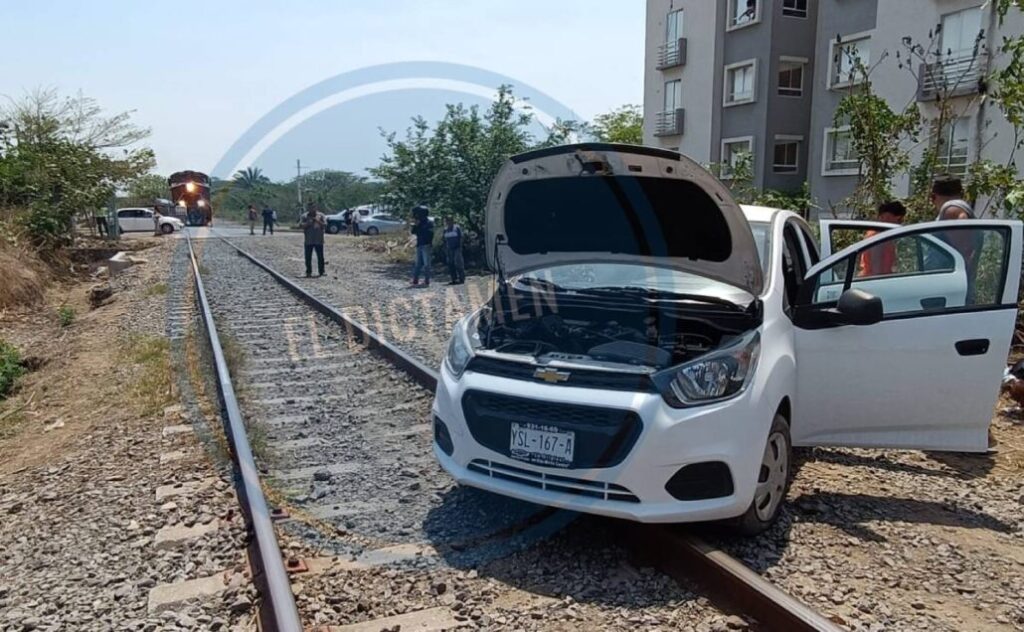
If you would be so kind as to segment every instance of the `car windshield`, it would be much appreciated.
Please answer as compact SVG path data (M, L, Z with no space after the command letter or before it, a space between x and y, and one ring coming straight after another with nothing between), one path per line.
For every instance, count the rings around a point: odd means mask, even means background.
M669 294L696 295L725 300L740 305L748 305L752 299L750 294L734 286L697 275L667 268L635 264L607 263L569 264L550 267L525 273L516 278L516 282L526 285L549 287L553 284L561 289L582 291L598 289L628 288L647 290Z

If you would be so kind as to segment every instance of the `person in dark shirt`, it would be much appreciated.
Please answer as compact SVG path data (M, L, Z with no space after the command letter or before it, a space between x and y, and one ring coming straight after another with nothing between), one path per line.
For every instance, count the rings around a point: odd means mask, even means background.
M305 272L306 277L312 276L312 254L316 252L318 268L318 276L324 276L324 255L323 251L326 222L325 216L317 210L317 206L311 202L306 213L301 217L299 225L304 233L304 250Z
M274 211L268 207L264 207L262 211L263 225L263 235L266 235L269 227L270 234L274 235Z
M463 235L461 227L456 224L452 216L446 217L446 224L443 232L443 236L450 279L449 285L461 284L465 282L465 271L462 241Z
M434 235L434 227L428 216L429 210L424 206L420 205L412 208L413 222L411 232L416 238L416 249L411 286L418 286L421 273L424 279L424 288L430 284L432 244Z

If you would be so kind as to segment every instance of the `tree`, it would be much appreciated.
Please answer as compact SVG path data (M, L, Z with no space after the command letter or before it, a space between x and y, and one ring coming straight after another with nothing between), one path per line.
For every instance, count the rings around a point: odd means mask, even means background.
M632 144L639 145L643 143L642 127L643 123L642 109L639 105L628 104L615 109L607 113L596 116L594 120L588 127L591 132L600 142Z
M157 198L167 198L169 194L169 186L166 178L157 174L147 173L136 178L129 182L127 188L127 195L132 198L140 200L144 199L151 200Z
M466 229L469 249L479 251L484 227L484 213L491 182L501 166L509 157L539 145L528 130L534 119L532 114L518 109L510 86L501 86L494 101L483 114L477 106L467 107L461 104L447 105L445 116L432 128L422 117L416 117L401 141L395 133L383 133L389 149L379 165L369 170L381 183L383 201L396 208L406 210L418 204L429 205L435 215L451 215Z
M237 186L243 189L253 189L262 184L266 184L270 182L269 178L265 176L260 168L256 167L249 167L235 173L232 179Z
M34 245L44 251L69 242L76 214L83 219L108 202L115 192L151 169L154 163L152 150L136 146L150 131L132 125L130 111L106 117L95 101L80 94L74 97L60 97L55 90L37 90L18 100L12 100L0 110L0 117L5 131L0 138L0 207L22 209L17 216L18 224Z
M832 60L836 67L849 67L849 88L834 113L834 123L837 127L849 126L850 142L858 158L858 182L854 191L843 203L855 218L872 218L878 205L893 198L892 185L896 176L910 168L910 155L906 142L917 140L921 122L920 113L915 102L908 103L901 111L894 111L885 99L875 93L871 80L872 71L886 58L885 53L873 67L866 67L854 49L842 46L840 39L835 47L837 59Z

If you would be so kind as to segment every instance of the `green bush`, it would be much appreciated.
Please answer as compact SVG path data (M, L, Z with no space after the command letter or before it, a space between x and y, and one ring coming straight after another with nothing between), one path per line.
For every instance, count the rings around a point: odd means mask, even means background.
M58 308L58 315L60 326L63 328L70 326L74 321L76 314L74 308L65 305Z
M20 354L14 346L0 339L0 398L4 398L9 393L17 379L23 374L25 370L21 362Z

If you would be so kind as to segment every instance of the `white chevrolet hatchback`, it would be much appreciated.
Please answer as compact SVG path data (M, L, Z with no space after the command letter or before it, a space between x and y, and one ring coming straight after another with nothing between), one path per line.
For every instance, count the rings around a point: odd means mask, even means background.
M790 211L736 205L727 188L698 164L674 152L642 147L592 144L550 148L512 157L494 179L487 208L488 259L500 280L488 304L456 325L441 368L433 407L436 457L460 483L548 506L650 522L681 522L732 519L744 533L760 532L774 521L790 480L791 446L856 446L981 452L987 449L987 431L1014 328L1021 256L1021 223L995 220L929 223L903 227L865 222L825 221L820 251L805 221Z

